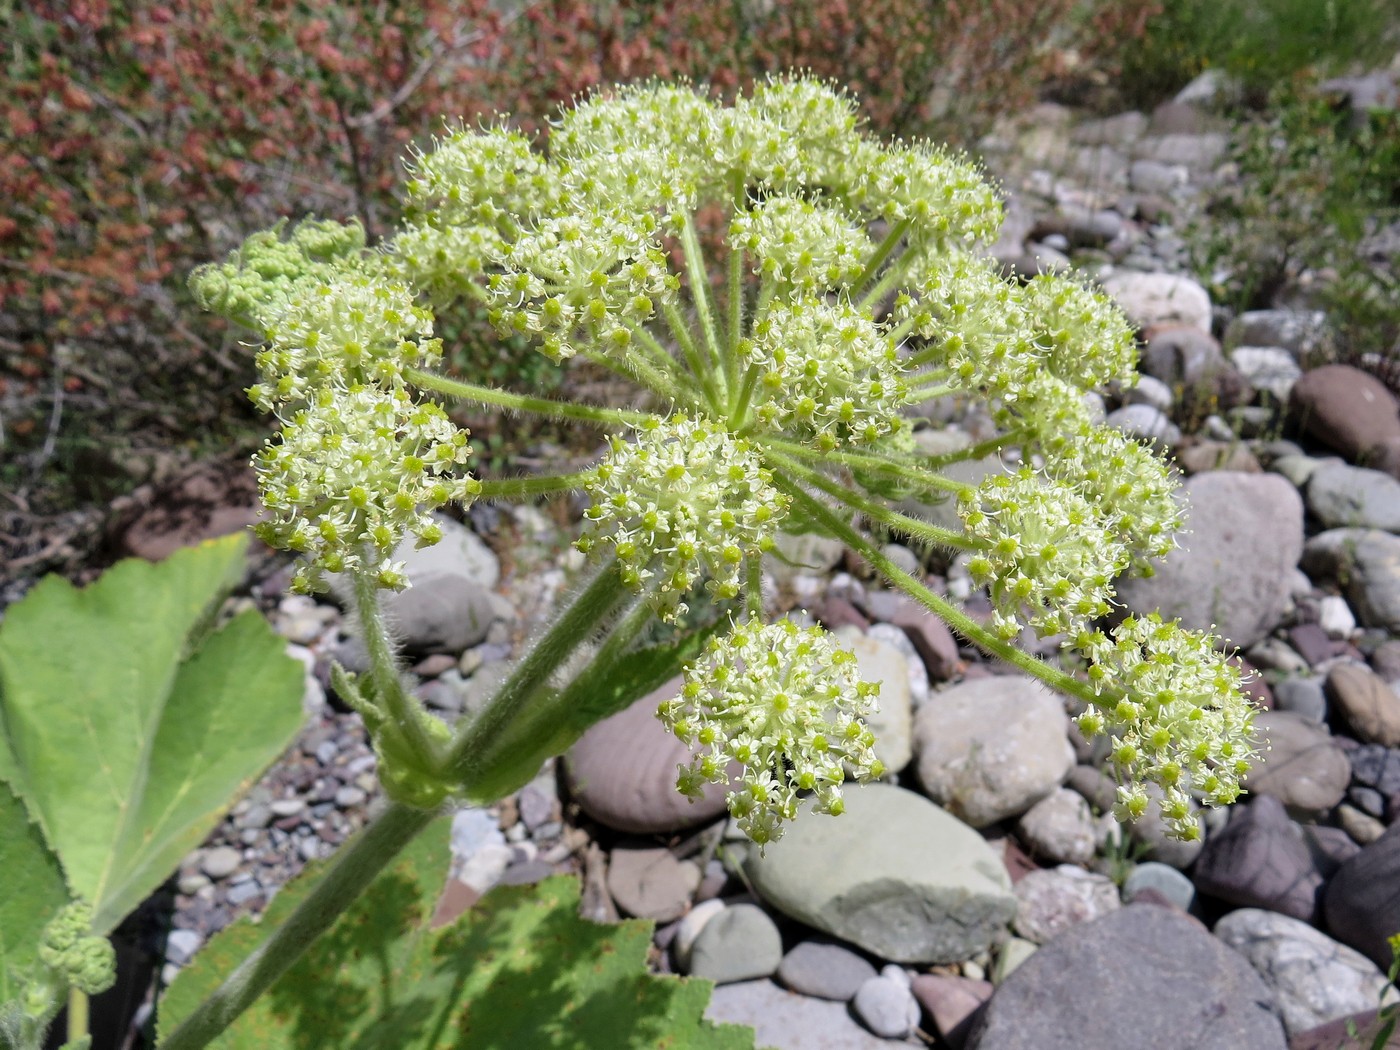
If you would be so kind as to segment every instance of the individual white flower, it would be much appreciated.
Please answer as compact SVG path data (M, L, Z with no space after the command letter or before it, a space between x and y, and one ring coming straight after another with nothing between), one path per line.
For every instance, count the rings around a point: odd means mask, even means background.
M607 541L617 556L624 583L637 590L647 589L658 614L671 619L685 611L684 596L705 576L710 590L720 600L738 596L747 564L772 546L772 537L787 509L787 500L774 488L753 447L712 422L678 416L667 421L654 420L640 428L635 443L613 438L611 452L583 485L594 501L585 513L585 530L578 544L585 551Z
M390 556L406 533L417 535L420 546L436 543L442 531L427 511L451 501L469 502L479 488L477 481L456 471L468 459L467 431L457 428L436 403L415 403L406 390L359 384L346 388L327 386L314 390L311 401L284 423L281 433L253 458L264 503L273 517L256 528L269 545L303 553L308 560L297 572L295 583L302 590L320 589L324 572L359 571L373 574L380 586L397 590L407 585L401 566L393 563Z
M761 845L781 838L784 822L796 816L802 791L816 794L816 811L836 815L844 810L841 788L848 764L860 780L879 778L885 769L873 750L875 737L863 720L877 709L878 685L860 681L854 654L837 647L829 634L817 628L801 628L786 618L773 624L739 623L727 636L713 639L703 657L687 668L679 696L661 705L657 717L696 753L689 767L681 767L677 788L686 795L698 798L707 783L727 783L730 763L742 766L735 789L727 795L728 808L746 835Z
M1251 731L1255 707L1241 692L1240 673L1215 647L1212 636L1187 631L1155 614L1126 618L1109 636L1097 631L1085 632L1067 644L1090 659L1088 674L1099 700L1076 720L1087 738L1106 732L1114 739L1110 759L1123 781L1115 811L1121 819L1139 819L1150 801L1141 783L1153 782L1162 788L1161 813L1170 831L1177 837L1189 840L1199 836L1199 828L1191 808L1193 791L1211 805L1227 805L1239 798L1241 783L1257 754Z

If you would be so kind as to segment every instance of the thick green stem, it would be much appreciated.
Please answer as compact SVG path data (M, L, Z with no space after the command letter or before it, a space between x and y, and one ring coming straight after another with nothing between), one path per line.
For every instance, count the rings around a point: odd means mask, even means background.
M742 335L744 270L745 254L742 248L731 245L728 263L727 326L727 337L725 341L726 364L728 384L731 389L737 384L739 364L737 350ZM736 214L743 210L745 202L745 188L742 174L736 174L733 190L733 204Z
M621 361L615 360L607 354L597 350L585 350L580 353L586 359L630 381L645 387L662 398L673 403L688 403L688 400L677 385L641 357L634 354Z
M636 325L629 328L637 345L643 348L658 371L664 375L678 387L686 390L693 394L697 394L701 392L693 377L683 371L674 357L655 337L648 329L640 325Z
M87 994L76 988L70 988L67 1007L67 1042L74 1045L81 1039L89 1034L89 998Z
M761 618L763 613L762 590L762 561L757 558L749 558L747 566L747 578L745 600L746 611L751 618L757 620Z
M566 402L560 402L477 385L416 369L407 369L404 375L413 385L445 396L513 410L528 412L555 419L564 419L590 423L600 426L618 426L637 425L656 418L653 414Z
M378 588L371 574L361 572L352 573L356 610L370 665L370 675L375 687L377 704L389 724L413 753L415 764L425 771L436 771L442 758L440 747L426 733L423 719L428 717L417 701L410 697L399 676L397 650L389 636L379 602Z
M1067 693L1090 704L1101 705L1102 700L1089 685L1033 657L992 634L961 610L901 569L853 528L802 489L796 482L779 473L774 473L775 484L790 494L801 509L823 525L828 531L869 562L885 579L945 621L955 631L988 653L1010 663L1054 689Z
M592 475L592 470L568 474L533 476L483 481L477 494L478 499L512 499L544 494L560 493L579 489Z
M600 625L608 623L626 596L626 590L618 576L615 561L609 560L557 618L551 627L532 647L486 706L454 740L447 763L448 775L452 782L466 785L469 791L474 778L479 777L486 755L530 698L588 637L595 635Z
M729 421L730 428L736 430L742 427L746 420L753 393L760 371L758 365L751 365L746 369L741 388L738 390L734 403L730 406Z
M908 403L915 404L952 394L966 393L965 388L944 384L913 388L908 394Z
M1004 433L966 447L937 455L923 457L920 461L920 467L935 470L954 463L980 459L1020 442L1025 436L1025 432L1019 429Z
M295 909L180 1025L161 1045L161 1050L200 1050L224 1032L253 1001L285 973L321 934L328 930L400 851L434 819L436 812L393 803L377 818L338 850L327 872Z

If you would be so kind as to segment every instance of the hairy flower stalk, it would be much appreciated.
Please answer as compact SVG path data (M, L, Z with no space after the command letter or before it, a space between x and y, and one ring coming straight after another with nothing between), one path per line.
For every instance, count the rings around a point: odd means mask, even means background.
M1006 279L984 253L1002 221L996 194L969 161L926 143L886 146L863 133L853 100L820 80L777 77L727 106L688 86L649 84L598 93L560 114L545 155L508 128L455 129L412 160L406 224L378 251L368 251L358 226L314 222L253 237L228 263L200 270L191 283L204 304L255 327L265 338L253 400L279 415L283 430L255 460L272 519L261 530L268 541L306 554L297 585L318 588L328 572L350 572L385 589L412 585L392 555L406 535L425 545L439 537L431 509L476 498L522 498L580 487L591 500L577 547L610 558L576 615L604 635L626 620L607 652L633 644L642 609L674 623L725 622L659 715L696 753L678 781L688 795L739 770L727 798L739 825L759 843L776 840L808 791L824 812L839 813L843 780L881 776L865 723L875 691L856 677L853 659L819 630L759 622L761 561L779 531L815 528L844 539L895 586L942 615L964 636L1084 702L1081 729L1112 734L1123 817L1141 816L1154 783L1173 833L1194 835L1191 802L1229 803L1252 756L1249 706L1213 640L1147 617L1100 629L1114 602L1114 580L1169 552L1181 517L1166 467L1151 452L1089 416L1086 391L1135 381L1133 329L1093 287L1065 278ZM434 314L470 298L504 335L527 338L553 362L583 358L636 382L652 410L561 402L439 374ZM430 395L583 423L611 431L608 454L583 474L477 482L466 472L467 437ZM487 738L520 716L542 725L563 692L548 683L577 640L557 638L455 744L408 749L412 776L470 795L470 758L500 752ZM995 607L990 631L895 567L851 523L857 516L962 553ZM1002 434L964 452L924 457L912 439L912 406L948 392L986 403ZM1019 468L968 487L939 474L952 462L1017 449ZM889 500L955 496L962 528L951 532L890 509ZM1056 637L1085 674L1077 678L1010 646L1024 629ZM421 716L378 709L384 725Z

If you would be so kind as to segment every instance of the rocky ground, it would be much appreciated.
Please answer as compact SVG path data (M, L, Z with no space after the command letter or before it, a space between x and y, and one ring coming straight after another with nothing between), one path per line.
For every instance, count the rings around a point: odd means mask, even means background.
M1203 843L1168 842L1149 819L1123 833L1112 820L1103 750L1077 738L1064 700L956 642L939 620L873 582L863 565L827 541L795 538L771 573L773 607L825 623L856 651L865 677L884 681L877 731L889 782L850 790L847 817L803 819L761 857L729 830L720 791L692 806L672 789L681 750L654 719L655 696L602 723L514 798L455 817L450 899L462 909L494 885L580 872L587 915L602 922L627 914L656 920L655 966L716 980L711 1017L756 1025L761 1046L829 1050L929 1044L985 1050L1194 1046L1236 1050L1337 1047L1347 1018L1374 1009L1387 989L1385 934L1400 929L1400 456L1397 398L1363 370L1317 361L1328 318L1288 306L1229 318L1185 272L1180 229L1213 181L1229 177L1226 134L1202 103L1208 83L1155 111L1088 120L1048 104L1007 125L984 145L1009 197L1007 232L996 252L1018 271L1071 266L1101 281L1143 331L1143 384L1104 408L1109 421L1174 453L1191 510L1182 545L1153 579L1123 582L1123 603L1216 630L1240 648L1270 747L1242 805L1202 815ZM330 660L355 668L362 658L341 609L286 593L288 570L273 564L243 600L260 604L307 668L307 728L294 748L180 869L165 977L235 916L255 912L305 861L330 854L380 803L372 758L357 720L326 697ZM410 556L413 588L391 600L423 699L450 719L481 704L578 569L567 522L536 508L479 508L439 546ZM977 411L938 405L918 439L930 451L985 437ZM889 555L976 611L985 606L960 563L925 565L911 550L891 545ZM967 467L967 480L1002 467L994 459Z

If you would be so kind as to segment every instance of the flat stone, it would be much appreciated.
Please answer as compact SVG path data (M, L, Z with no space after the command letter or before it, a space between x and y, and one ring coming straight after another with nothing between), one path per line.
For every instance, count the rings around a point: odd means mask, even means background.
M687 860L678 860L668 850L659 848L646 849L618 848L611 853L606 885L618 907L628 915L668 923L684 914L700 882L701 872L698 866Z
M1338 664L1329 672L1326 684L1327 695L1335 710L1360 741L1389 747L1400 747L1400 698L1387 682L1365 667L1355 664Z
M1180 430L1162 410L1148 404L1129 404L1110 413L1107 418L1107 424L1136 439L1148 443L1153 443L1170 448L1180 443L1182 435Z
M226 878L239 869L243 860L242 853L238 850L225 845L207 850L200 859L200 867L203 873L211 879L218 880Z
M977 828L1023 813L1062 784L1075 762L1068 738L1069 724L1062 701L1034 679L1018 674L964 681L932 695L915 716L916 772L929 795L954 815Z
M1105 292L1118 303L1130 320L1140 329L1177 324L1191 326L1209 334L1211 325L1211 305L1209 295L1199 283L1188 277L1158 273L1140 273L1125 271L1112 274L1102 282Z
M1098 840L1097 827L1088 803L1079 792L1060 787L1031 807L1017 822L1017 834L1032 855L1058 863L1087 864L1095 855Z
M870 978L862 984L851 1004L854 1013L873 1033L887 1039L903 1039L909 1035L919 1019L920 1009L907 983L881 975Z
M875 967L863 957L841 945L823 941L807 940L799 943L785 954L777 970L777 980L791 991L819 998L845 1002L851 999L865 981L876 976Z
M762 909L747 903L740 903L725 908L704 924L689 953L690 973L722 984L771 976L777 969L783 957L781 936L774 922Z
M1124 903L1132 903L1141 894L1148 892L1156 894L1184 912L1188 912L1196 901L1196 890L1190 878L1175 868L1158 862L1147 861L1136 865L1124 881L1122 893Z
M1269 750L1262 752L1243 782L1247 790L1259 794L1272 795L1295 811L1321 815L1342 800L1351 775L1346 756L1326 728L1296 714L1280 711L1266 711L1258 714L1254 723L1256 737L1269 743Z
M890 1050L892 1043L866 1031L850 1016L846 1003L809 998L780 988L769 979L717 986L713 991L704 1017L712 1021L751 1026L755 1033L755 1045L776 1050Z
M1303 358L1320 349L1325 338L1326 324L1325 314L1320 311L1305 312L1286 309L1266 309L1244 312L1232 319L1225 332L1224 342L1227 347L1244 346L1267 346L1284 348L1296 357Z
M1013 925L1019 935L1036 944L1044 944L1076 925L1093 920L1121 907L1118 887L1106 876L1089 872L1077 866L1066 864L1055 868L1032 871L1020 879L1014 886L1019 908Z
M1016 912L1007 871L981 836L926 799L904 789L881 784L848 786L845 814L834 818L812 814L810 799L782 838L762 852L751 848L746 867L756 893L779 911L885 959L909 964L964 961L986 948Z
M1186 629L1216 630L1221 637L1243 648L1263 639L1282 618L1290 603L1289 574L1297 564L1303 545L1303 502L1292 485L1277 475L1215 471L1190 477L1177 494L1186 505L1184 530L1178 537L1181 547L1159 562L1152 578L1122 578L1118 583L1119 600L1131 611L1143 613L1159 610L1165 619L1179 618Z
M1230 360L1253 388L1268 393L1278 404L1287 404L1293 387L1302 376L1303 371L1292 354L1282 348L1270 347L1237 346L1230 352Z
M1328 462L1320 465L1309 477L1307 488L1307 506L1325 528L1352 527L1379 529L1392 532L1400 531L1400 482L1386 473L1337 462Z
M713 820L725 812L725 785L708 785L702 798L693 802L676 791L677 766L689 763L691 754L686 745L668 731L655 716L659 703L677 694L681 679L676 679L621 711L592 726L566 753L563 764L565 781L573 798L587 815L613 829L640 834L671 833Z
M1400 440L1400 409L1396 398L1382 382L1371 374L1349 365L1335 364L1312 369L1296 384L1291 393L1291 413L1305 433L1355 462L1386 441Z
M709 921L725 909L726 905L724 901L719 899L707 899L699 902L686 913L678 923L675 935L670 944L673 959L682 972L690 972L691 951L697 938Z
M1281 1021L1270 1007L1271 995L1260 977L1239 955L1206 932L1196 921L1171 909L1135 903L1069 930L1031 955L998 988L979 1017L967 1042L967 1050L1123 1050L1130 1047L1180 1047L1186 1032L1193 1050L1285 1050L1286 1040Z
M1289 1035L1298 1035L1321 1024L1365 1010L1379 1002L1396 1002L1400 998L1377 966L1360 953L1336 941L1306 923L1290 917L1256 909L1241 909L1223 917L1214 928L1214 935L1249 960L1271 990Z
M1144 373L1155 377L1174 389L1188 389L1198 387L1213 388L1219 375L1227 366L1221 347L1207 329L1187 324L1170 324L1156 326L1146 333L1146 345L1142 351L1140 367Z

